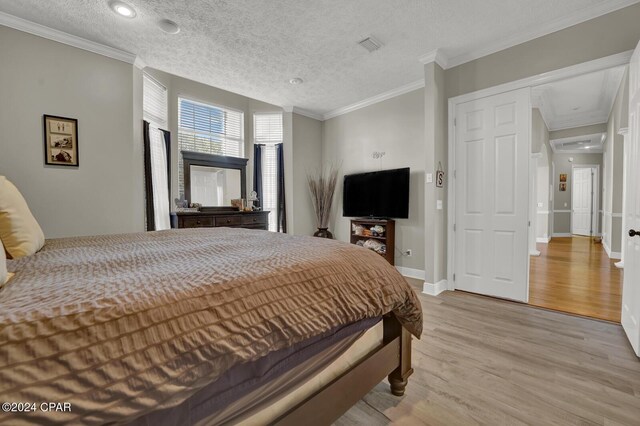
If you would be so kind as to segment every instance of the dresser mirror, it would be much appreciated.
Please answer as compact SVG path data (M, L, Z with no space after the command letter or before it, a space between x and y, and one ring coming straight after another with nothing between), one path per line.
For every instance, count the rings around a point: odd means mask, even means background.
M183 162L184 190L185 196L189 203L197 203L205 207L231 207L231 199L246 198L246 171L247 159L242 158L214 155L188 151L181 151Z

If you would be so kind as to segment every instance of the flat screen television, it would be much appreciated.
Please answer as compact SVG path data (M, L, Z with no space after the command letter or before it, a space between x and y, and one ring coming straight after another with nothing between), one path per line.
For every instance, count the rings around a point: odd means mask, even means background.
M409 210L409 196L410 168L404 168L348 175L344 175L343 198L343 216L348 217L404 218L408 218Z

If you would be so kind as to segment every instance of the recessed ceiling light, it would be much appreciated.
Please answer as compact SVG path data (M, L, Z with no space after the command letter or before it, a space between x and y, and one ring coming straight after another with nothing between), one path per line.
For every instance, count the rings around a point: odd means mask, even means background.
M136 12L134 8L128 4L121 1L110 1L110 7L114 12L123 17L129 18L133 18L136 16Z
M168 19L161 19L158 24L161 30L169 34L176 34L180 32L180 29L177 23Z
M300 78L296 77L289 80L290 84L294 85L298 85L303 83L303 80Z

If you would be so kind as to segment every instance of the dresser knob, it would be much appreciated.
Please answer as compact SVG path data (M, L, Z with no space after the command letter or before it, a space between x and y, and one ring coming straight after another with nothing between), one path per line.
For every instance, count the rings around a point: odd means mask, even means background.
M231 222L230 219L227 219L227 223L230 223Z
M196 223L198 224L201 224L201 221L199 220L198 219Z
M255 218L253 218L253 221L255 222L258 220Z

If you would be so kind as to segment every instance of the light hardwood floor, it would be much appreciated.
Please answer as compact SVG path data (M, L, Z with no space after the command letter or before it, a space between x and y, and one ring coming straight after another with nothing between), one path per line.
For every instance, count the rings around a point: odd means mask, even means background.
M620 325L545 310L526 305L459 292L445 292L436 297L419 294L424 312L424 331L421 340L413 342L413 363L415 371L409 382L405 396L393 397L386 382L380 384L335 423L339 426L362 425L594 425L640 425L640 362L627 342Z
M550 309L612 321L620 322L622 279L622 272L613 264L617 261L609 259L602 245L594 243L587 237L575 237L571 238L553 238L549 244L538 244L537 248L541 251L540 257L530 257L530 304Z

